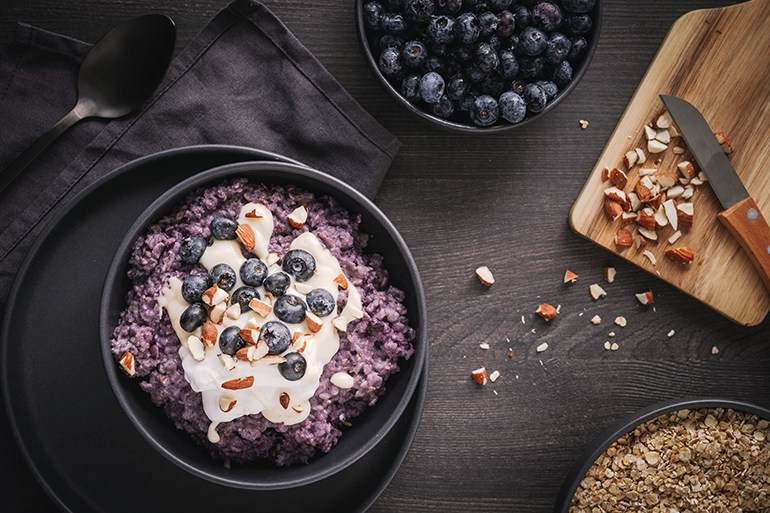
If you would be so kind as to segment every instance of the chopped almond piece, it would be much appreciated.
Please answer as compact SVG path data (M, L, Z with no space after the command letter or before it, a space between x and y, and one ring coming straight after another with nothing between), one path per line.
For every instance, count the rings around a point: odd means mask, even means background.
M477 276L481 283L489 287L489 286L493 285L495 281L492 273L486 265L481 267L477 268L475 272Z
M558 313L557 309L553 305L547 304L540 304L537 309L535 313L542 317L547 321L551 320L557 317Z
M578 278L578 274L575 273L568 269L565 271L563 283L567 283L570 282L574 283Z
M486 385L488 379L486 367L481 367L471 372L471 378L475 381L480 385Z

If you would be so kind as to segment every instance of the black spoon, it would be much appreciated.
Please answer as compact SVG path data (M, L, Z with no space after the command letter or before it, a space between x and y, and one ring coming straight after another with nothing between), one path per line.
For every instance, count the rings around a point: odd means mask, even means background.
M82 119L90 117L115 118L125 116L140 107L154 92L165 74L171 59L176 39L175 25L169 17L158 14L149 14L129 20L110 31L93 46L81 64L78 76L78 100L75 107L0 173L0 191L4 190L46 147L71 126Z

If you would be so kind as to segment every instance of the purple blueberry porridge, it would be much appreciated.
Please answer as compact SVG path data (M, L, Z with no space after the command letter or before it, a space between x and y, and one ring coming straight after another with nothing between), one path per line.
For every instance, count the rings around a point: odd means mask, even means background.
M139 385L176 425L228 466L266 460L282 466L306 462L315 455L330 451L342 434L342 429L385 393L385 380L399 369L399 361L412 357L415 332L408 324L403 292L388 284L388 274L380 255L363 252L369 236L359 231L360 216L348 212L329 196L319 196L292 186L267 186L238 179L192 192L175 211L151 225L134 244L127 273L132 285L112 339L112 353L126 374L139 380Z

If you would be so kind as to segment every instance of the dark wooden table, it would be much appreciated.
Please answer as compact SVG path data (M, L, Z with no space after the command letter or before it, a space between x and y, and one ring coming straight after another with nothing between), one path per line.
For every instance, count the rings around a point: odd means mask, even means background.
M374 512L543 512L550 511L563 478L588 443L603 429L630 412L662 400L686 396L716 396L770 406L770 320L754 328L739 327L683 293L574 234L568 225L568 212L671 24L689 10L734 4L723 0L605 1L601 38L591 65L578 87L558 108L540 120L504 134L487 137L452 135L427 127L405 114L378 86L363 62L355 35L353 2L322 0L312 2L265 0L266 4L370 113L404 143L375 201L402 233L417 262L426 288L429 317L430 367L428 396L418 434L400 471L370 510ZM0 11L0 45L6 45L18 20L91 42L120 21L152 10L169 14L177 22L180 49L227 2L210 0L183 2L176 0L5 0ZM0 478L0 510L6 513L55 511L25 466L10 438L1 444L19 464L13 479ZM482 388L471 380L470 371L482 365L501 374L497 381ZM549 324L533 314L541 301L561 305L561 315ZM497 281L489 290L479 284L473 272L481 264L492 268ZM656 295L655 309L642 307L633 295L651 287ZM603 283L609 296L595 303L588 294L589 283ZM617 279L610 285L601 280L605 264L617 267ZM564 285L561 279L567 267L581 275L577 284ZM615 331L618 351L604 350L609 331ZM625 329L611 324L618 314L629 320ZM588 322L597 313L605 320L599 327ZM549 349L539 354L535 348L546 341ZM581 118L590 121L587 130L579 126Z

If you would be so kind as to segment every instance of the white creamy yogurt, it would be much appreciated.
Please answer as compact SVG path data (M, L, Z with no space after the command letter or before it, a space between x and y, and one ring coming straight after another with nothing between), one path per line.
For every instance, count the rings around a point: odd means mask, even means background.
M277 365L267 363L269 357L251 362L236 359L234 366L227 367L223 364L218 343L206 348L202 360L196 360L189 351L187 341L190 336L201 338L201 327L190 333L182 330L179 319L188 306L181 293L182 281L172 277L158 299L158 304L168 312L173 327L181 343L179 351L186 378L196 392L201 393L205 412L212 422L208 436L212 444L218 441L216 425L245 415L261 413L270 421L290 425L303 421L310 412L309 400L316 392L323 369L339 349L339 334L332 322L338 316L345 323L363 316L360 292L350 283L348 287L348 298L345 308L338 315L336 303L339 293L336 279L342 272L339 262L323 245L315 235L305 232L291 242L290 249L302 249L312 254L316 262L316 273L305 282L299 283L292 277L292 284L287 292L305 300L308 292L316 288L326 288L335 299L335 307L331 314L322 318L323 324L314 334L305 320L298 324L286 324L292 333L301 332L306 343L297 347L291 346L283 353L300 352L307 362L305 374L297 381L289 381L281 375ZM274 227L272 216L265 206L250 203L242 207L238 222L250 224L255 236L254 253L264 260L268 253L268 244ZM230 265L237 274L244 261L239 241L215 241L206 251L200 261L207 269L222 262ZM228 327L263 326L266 322L278 320L273 311L264 317L248 309L235 320L226 316L217 327L218 334ZM236 382L251 384L239 389L227 388ZM239 276L233 292L243 285ZM266 296L263 287L257 287L263 300ZM347 385L353 378L349 376L341 381ZM269 273L278 271L273 265Z

